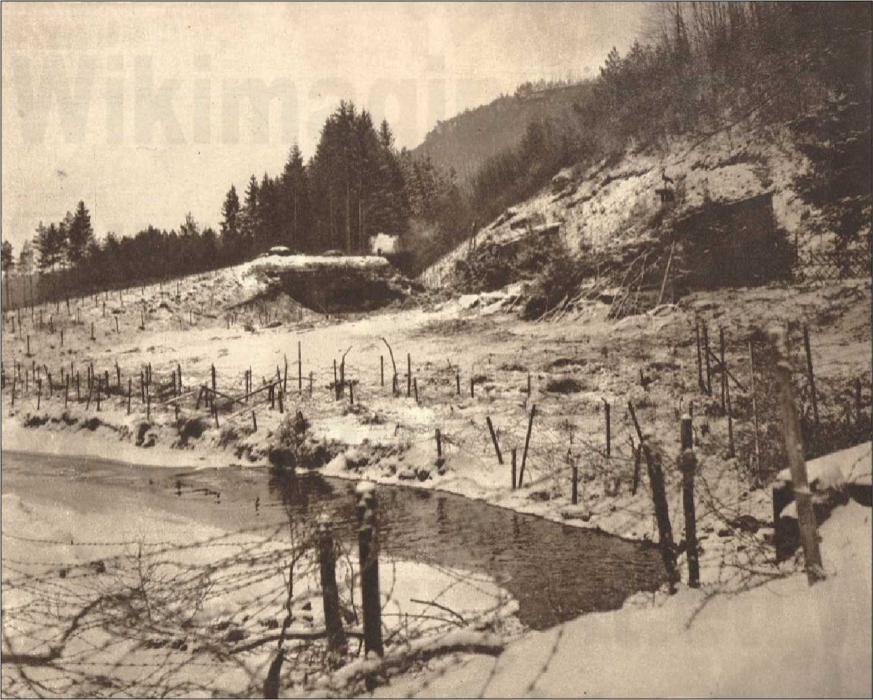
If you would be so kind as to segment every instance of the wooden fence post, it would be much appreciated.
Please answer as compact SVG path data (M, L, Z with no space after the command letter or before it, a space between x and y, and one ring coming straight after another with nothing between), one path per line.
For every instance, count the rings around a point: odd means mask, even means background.
M611 455L611 408L609 403L605 399L603 400L605 412L605 427L606 449L606 454L608 460Z
M330 517L324 512L319 519L317 530L317 534L319 549L320 573L324 616L328 648L329 652L335 656L341 655L345 651L347 642L340 614L339 594L336 579L336 561L335 548Z
M726 397L727 375L727 370L725 356L725 351L724 328L720 326L719 331L719 338L720 354L719 358L720 364L720 375L721 385L720 389L721 403L722 412L726 412Z
M695 319L695 334L697 358L698 383L701 391L705 393L706 387L703 375L703 366L701 346L700 328L699 319Z
M458 369L456 372L456 395L459 396L461 395L461 390L460 373Z
M751 398L754 426L754 436L755 471L757 480L760 484L762 478L761 470L760 453L759 417L756 391L755 364L754 359L752 339L749 337L748 344L750 371L750 378Z
M774 350L775 370L779 406L781 410L785 442L792 482L792 487L796 502L797 516L809 585L825 578L817 534L817 526L803 453L802 436L799 417L794 399L788 347L788 336L785 329L775 328L769 333Z
M516 469L517 461L517 448L512 446L511 451L511 478L512 488L514 491L517 487L517 467Z
M380 386L384 387L384 356L380 354Z
M520 488L522 484L526 463L532 431L532 427L536 410L536 405L533 405L530 412L524 448L521 465L518 477L518 487Z
M667 574L670 592L675 593L675 586L679 579L675 558L675 549L670 521L663 474L659 455L651 449L647 441L643 439L641 443L641 450L646 461L659 533L659 545Z
M817 397L811 352L810 337L808 327L804 324L803 329L804 344L806 357L807 375L810 388L812 405L813 409L813 414L816 426L819 427L820 423Z
M712 376L712 372L710 356L710 348L709 343L708 328L705 322L702 323L703 337L704 354L706 369L706 384L705 391L707 395L712 396L712 384L711 380Z
M699 554L696 533L696 517L694 499L694 479L697 466L696 457L693 450L693 439L692 420L690 415L685 414L681 420L681 447L682 451L679 458L679 469L683 476L683 503L685 527L686 554L688 565L688 585L692 588L700 587Z
M571 488L571 502L574 506L578 504L578 466L576 461L568 453L568 458L570 462L571 470L571 477L572 481Z
M726 411L728 423L728 435L729 455L731 458L735 457L735 449L733 425L732 411L732 407L729 382L725 380L724 386L726 401Z
M411 384L412 380L411 369L411 355L407 352L407 398L411 397Z
M491 438L499 464L503 466L503 461L501 452L495 430L490 416L486 416L486 421L490 434Z
M437 453L437 457L439 460L442 456L442 449L441 432L439 428L435 428L435 437Z
M131 410L132 388L132 380L130 377L128 380L127 407L127 414L130 415Z
M383 656L383 646L381 624L381 603L379 591L377 512L377 504L374 483L363 481L356 486L357 504L358 536L365 651L375 653L379 656Z

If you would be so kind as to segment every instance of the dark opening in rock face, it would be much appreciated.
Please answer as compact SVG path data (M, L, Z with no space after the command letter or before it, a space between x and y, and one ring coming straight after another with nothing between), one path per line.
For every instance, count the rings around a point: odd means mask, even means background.
M773 210L772 193L768 192L757 196L731 202L710 202L679 218L674 227L681 247L682 266L686 271L681 282L690 289L709 289L737 286L753 286L788 278L795 254L785 232L777 226Z

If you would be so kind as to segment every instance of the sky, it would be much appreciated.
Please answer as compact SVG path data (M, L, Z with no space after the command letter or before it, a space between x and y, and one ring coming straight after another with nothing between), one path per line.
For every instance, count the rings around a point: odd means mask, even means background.
M292 144L299 143L306 159L312 155L325 117L345 98L370 111L376 122L388 118L399 146L415 147L438 121L490 101L528 80L595 77L610 48L626 49L643 28L644 3L544 3L396 4L6 3L2 7L2 235L18 249L40 222L58 221L82 199L88 205L98 237L109 231L129 236L149 224L177 229L189 210L202 225L219 226L221 201L232 183L242 192L250 174L279 173Z

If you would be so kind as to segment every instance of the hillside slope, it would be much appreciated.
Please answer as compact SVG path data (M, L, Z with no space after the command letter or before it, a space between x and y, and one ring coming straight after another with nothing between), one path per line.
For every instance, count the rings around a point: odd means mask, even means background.
M413 156L428 157L436 165L447 172L453 168L461 185L468 185L486 160L518 144L529 123L547 118L560 119L571 112L574 104L587 97L592 89L589 83L557 87L511 96L503 96L486 105L467 111L448 120L439 122L426 136L423 142L412 151Z
M538 235L556 229L569 254L601 253L657 239L676 222L708 205L741 202L760 195L772 195L774 223L801 254L834 250L839 238L829 225L830 214L804 196L802 181L816 176L816 165L805 155L796 135L787 126L738 124L707 137L680 137L661 147L626 151L618 157L560 171L546 189L510 208L478 232L474 241L465 241L425 271L420 278L427 286L435 288L456 282L459 262L466 261L474 247L530 244L531 250L540 246ZM676 200L664 206L657 191L668 187ZM833 191L832 202L842 202L841 192ZM860 239L870 230L861 225Z

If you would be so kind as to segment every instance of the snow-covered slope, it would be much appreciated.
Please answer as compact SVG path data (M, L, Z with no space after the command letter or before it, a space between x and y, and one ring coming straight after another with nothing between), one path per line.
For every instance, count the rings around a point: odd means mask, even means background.
M654 228L653 221L662 206L656 190L668 185L676 191L675 214L694 209L707 201L730 202L772 191L775 221L803 246L830 244L829 240L807 235L818 212L800 199L793 184L796 177L808 171L810 163L796 148L787 129L774 127L750 129L735 127L702 139L678 138L665 147L626 153L613 162L602 161L584 169L578 168L561 171L551 186L509 210L478 232L477 243L490 241L507 242L536 230L537 224L556 223L568 248L575 252L586 246L602 249L643 236ZM421 279L427 286L438 287L447 281L456 261L465 257L471 245L466 241L422 273Z

